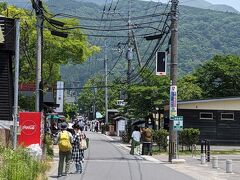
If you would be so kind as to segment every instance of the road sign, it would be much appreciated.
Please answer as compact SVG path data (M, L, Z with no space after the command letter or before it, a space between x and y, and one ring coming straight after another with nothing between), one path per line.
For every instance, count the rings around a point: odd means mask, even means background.
M174 120L173 127L174 130L178 131L183 129L183 116L174 116L173 119Z
M117 105L120 106L125 106L126 104L127 103L123 101L125 100L117 100Z

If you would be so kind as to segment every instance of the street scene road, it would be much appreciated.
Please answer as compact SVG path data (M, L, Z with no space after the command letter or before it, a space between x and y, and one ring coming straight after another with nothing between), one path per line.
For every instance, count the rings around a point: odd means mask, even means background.
M192 177L185 175L170 168L166 166L163 162L155 160L151 157L146 158L136 155L130 155L128 150L122 146L119 142L101 134L92 132L88 132L86 133L90 140L90 145L88 149L85 153L84 171L83 174L69 174L68 176L64 176L58 179L71 180L77 179L98 180L148 180L172 180L177 178L179 180L189 180L193 179ZM58 158L55 158L52 170L49 175L49 179L57 179L57 167L58 163L57 162ZM74 166L72 163L70 172L74 172ZM57 155L57 149L55 149L56 153Z
M232 0L184 0L123 0L5 0L0 2L0 180L75 180L186 180L190 179L203 180L240 180L240 50L240 7Z

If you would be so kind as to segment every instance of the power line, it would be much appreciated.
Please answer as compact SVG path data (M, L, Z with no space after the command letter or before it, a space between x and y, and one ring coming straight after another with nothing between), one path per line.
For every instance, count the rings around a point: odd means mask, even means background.
M127 18L122 18L110 19L112 20L108 19L102 19L94 18L79 16L73 15L62 13L57 13L59 14L55 14L54 17L60 16L65 17L74 18L82 20L97 21L126 21L129 19ZM144 19L148 18L161 16L164 15L169 15L165 13L158 13L156 14L150 14L142 16L137 16L130 18L133 20Z

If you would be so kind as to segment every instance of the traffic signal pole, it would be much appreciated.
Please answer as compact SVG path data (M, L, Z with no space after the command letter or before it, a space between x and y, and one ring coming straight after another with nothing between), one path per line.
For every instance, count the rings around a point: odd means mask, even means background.
M171 87L170 94L173 86L174 90L175 88L175 95L176 111L174 115L175 116L177 116L177 87L176 89L177 83L177 61L178 41L178 18L177 14L178 4L178 0L172 0L171 13L171 56L170 71ZM177 149L177 132L173 130L173 119L171 119L171 102L172 104L174 100L171 100L171 94L170 95L170 99L169 106L170 104L169 121L169 162L173 161L172 160L172 159L176 159Z

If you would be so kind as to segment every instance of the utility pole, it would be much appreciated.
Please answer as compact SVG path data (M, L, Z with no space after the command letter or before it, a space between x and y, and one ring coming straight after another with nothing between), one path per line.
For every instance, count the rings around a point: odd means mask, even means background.
M16 41L15 48L15 75L14 92L14 112L13 116L14 120L13 133L13 147L15 151L17 144L17 129L18 109L18 92L19 74L19 52L20 34L20 20L18 19L15 20L16 32L16 38L15 43Z
M170 96L170 101L169 106L170 104L169 121L169 135L170 133L169 140L169 161L172 161L172 159L176 159L177 143L177 132L173 130L173 122L174 122L171 116L177 116L177 61L178 41L178 18L177 14L178 4L178 0L172 0L171 13L171 56L170 75L171 83L170 90L171 88L170 93L172 92L172 89L174 89L174 92L172 96L174 96L173 100L171 100L171 93ZM173 106L174 112L171 111L171 103L176 105Z
M131 26L131 0L129 0L129 4L128 19L128 48L127 52L126 57L128 61L127 79L127 83L129 86L130 82L131 68L131 62L133 58L133 51L131 45L132 41L131 28L130 30Z
M105 77L105 123L108 124L108 87L107 89L108 81L107 83L108 79L108 74L107 59L107 49L106 40L105 40L104 55L105 56L104 59Z
M34 0L33 5L37 18L36 29L37 27L37 54L36 71L36 94L35 107L35 111L38 112L41 110L40 107L40 94L42 90L41 88L40 90L40 86L42 79L42 40L43 22L43 12L41 8L42 7L42 3L41 0Z
M97 119L96 118L96 89L94 86L93 91L94 95L93 108L93 120Z

